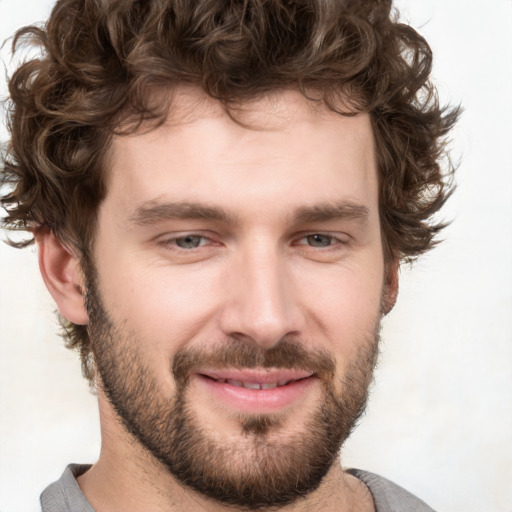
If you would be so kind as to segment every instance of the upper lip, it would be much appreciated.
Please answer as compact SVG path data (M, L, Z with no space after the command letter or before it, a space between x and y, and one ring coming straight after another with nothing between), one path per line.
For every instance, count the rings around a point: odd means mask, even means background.
M295 381L313 376L314 372L305 370L289 369L202 369L196 374L208 377L215 380L222 381L229 380L257 384L255 383L264 384L276 383L280 386L292 381Z

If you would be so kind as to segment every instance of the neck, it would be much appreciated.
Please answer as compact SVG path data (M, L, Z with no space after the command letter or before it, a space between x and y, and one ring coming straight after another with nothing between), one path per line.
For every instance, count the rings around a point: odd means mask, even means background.
M100 405L100 411L102 438L102 446L99 459L89 470L78 478L78 482L84 494L96 512L140 512L150 510L154 512L183 512L193 510L199 512L232 512L241 508L218 503L184 486L175 479L160 462L153 457L139 442L128 433L111 409ZM285 512L374 512L373 500L369 491L364 484L354 477L343 472L338 458L315 491L289 505L280 508L272 507L273 511L278 510Z
M183 512L193 510L199 512L231 512L242 509L217 503L181 486L176 480L162 469L157 469L158 463L152 462L143 468L134 460L117 460L102 453L98 461L84 474L77 479L84 494L96 512L123 512L127 510L134 512L141 512L149 510L153 512ZM274 507L268 510L287 512L374 512L373 500L369 491L363 483L354 477L343 472L338 460L326 476L319 488L306 497L300 498L294 503L278 509ZM263 512L268 509L259 509Z

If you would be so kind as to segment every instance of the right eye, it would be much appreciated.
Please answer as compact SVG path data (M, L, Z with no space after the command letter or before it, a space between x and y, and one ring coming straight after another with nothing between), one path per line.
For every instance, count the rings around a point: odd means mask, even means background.
M206 237L199 235L191 234L180 237L176 237L171 239L166 242L168 244L172 244L182 249L188 250L195 249L208 243L208 239Z

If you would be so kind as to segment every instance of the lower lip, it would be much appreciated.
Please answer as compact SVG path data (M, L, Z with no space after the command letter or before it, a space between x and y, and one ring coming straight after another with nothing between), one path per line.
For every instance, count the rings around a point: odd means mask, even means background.
M277 413L281 412L288 407L304 399L308 391L316 379L315 377L310 377L294 381L286 385L270 389L249 389L242 387L232 385L225 382L220 382L201 375L195 375L195 379L200 386L206 387L213 397L236 411L251 414Z

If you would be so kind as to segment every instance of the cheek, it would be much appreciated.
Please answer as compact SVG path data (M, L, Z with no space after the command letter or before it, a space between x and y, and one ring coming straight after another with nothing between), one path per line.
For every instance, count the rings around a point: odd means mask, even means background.
M373 373L373 367L377 349L376 345L381 315L380 311L382 288L375 285L377 281L371 282L367 279L361 279L353 275L345 275L334 283L329 293L323 293L320 300L316 301L311 314L312 322L312 331L308 333L308 339L317 344L322 343L323 347L333 356L336 363L336 377L333 382L334 391L337 396L343 396L348 392L364 392Z
M334 270L322 277L308 280L304 289L307 296L307 306L310 318L310 330L309 337L315 338L324 335L326 339L327 350L331 351L343 360L353 354L366 339L372 339L380 317L382 292L383 268L376 260L373 266L359 266L345 267Z
M124 325L139 337L151 341L151 349L155 351L174 352L188 342L204 325L210 317L215 306L215 300L219 294L215 294L219 284L218 272L207 271L196 268L173 267L163 264L154 265L149 262L143 265L128 259L121 262L102 280L102 295L112 319L116 324Z

